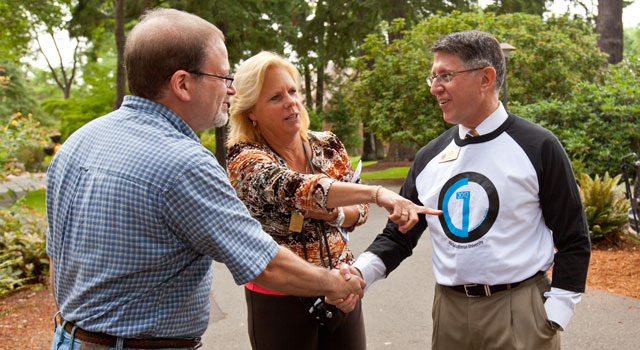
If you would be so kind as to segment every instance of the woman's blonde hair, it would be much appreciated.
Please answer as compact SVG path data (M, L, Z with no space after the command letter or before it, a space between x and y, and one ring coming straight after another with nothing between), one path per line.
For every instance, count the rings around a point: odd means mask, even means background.
M253 126L252 122L249 118L249 112L255 105L261 92L264 81L265 73L271 67L283 68L288 72L299 87L301 78L297 69L289 62L281 56L272 52L264 51L253 56L241 64L235 74L233 83L237 94L231 97L231 103L229 123L230 131L226 147L230 147L242 141L254 143L266 144L257 127ZM309 124L309 116L303 105L300 111L301 119L301 124L300 135L305 139Z

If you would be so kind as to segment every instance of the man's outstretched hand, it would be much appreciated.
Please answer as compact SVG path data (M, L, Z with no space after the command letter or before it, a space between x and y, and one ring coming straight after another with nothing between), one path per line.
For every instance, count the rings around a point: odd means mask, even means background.
M345 298L330 299L329 296L325 297L325 302L332 304L339 308L342 311L346 313L353 311L358 301L365 296L362 294L357 294L352 293ZM349 281L353 279L362 280L362 276L359 270L352 266L344 264L340 268L340 273L345 280ZM362 289L367 285L363 282Z

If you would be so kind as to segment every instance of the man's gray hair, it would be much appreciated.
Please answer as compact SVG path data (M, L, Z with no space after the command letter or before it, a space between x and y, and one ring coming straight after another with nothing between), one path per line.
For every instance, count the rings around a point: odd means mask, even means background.
M430 50L432 53L441 52L446 52L457 55L466 67L470 69L488 66L493 67L496 72L496 79L494 85L495 91L498 93L505 79L505 72L506 68L505 59L498 40L490 34L485 32L472 30L450 33L439 39L431 46Z

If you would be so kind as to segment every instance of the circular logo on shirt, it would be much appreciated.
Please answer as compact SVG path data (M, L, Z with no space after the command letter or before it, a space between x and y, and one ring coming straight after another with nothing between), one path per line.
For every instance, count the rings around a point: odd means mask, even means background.
M438 217L446 235L452 240L459 243L467 243L477 240L486 234L495 222L499 209L499 197L495 186L488 178L481 174L473 172L466 172L457 175L447 181L441 190L438 201L438 208L444 212Z

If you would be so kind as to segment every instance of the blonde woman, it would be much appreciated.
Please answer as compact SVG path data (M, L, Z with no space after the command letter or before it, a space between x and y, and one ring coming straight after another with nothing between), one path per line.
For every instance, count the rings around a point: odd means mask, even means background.
M353 262L353 255L348 246L348 232L367 221L368 211L367 203L375 203L386 208L390 213L390 218L406 231L416 223L418 214L438 214L435 210L419 206L380 186L368 186L350 182L354 174L346 150L338 138L330 132L315 132L308 129L309 117L301 102L299 73L293 65L277 54L263 51L244 62L236 73L234 83L237 94L232 98L227 161L229 180L251 214L274 239L277 243L288 248L310 263L331 269ZM248 324L251 343L254 349L366 349L365 332L360 302L356 296L350 296L352 303L346 314L323 302L321 297L305 299L273 292L250 282L245 289L248 311Z

